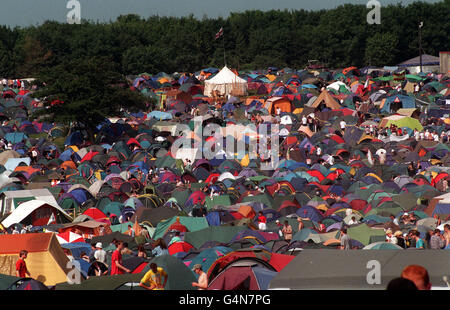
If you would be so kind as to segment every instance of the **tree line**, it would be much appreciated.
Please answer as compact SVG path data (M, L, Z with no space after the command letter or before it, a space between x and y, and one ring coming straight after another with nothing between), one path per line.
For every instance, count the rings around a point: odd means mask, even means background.
M232 13L227 17L197 19L192 15L184 17L173 17L151 16L147 18L136 15L124 15L111 22L101 22L83 21L78 25L49 21L37 26L11 28L7 26L0 26L0 77L34 77L44 70L79 59L89 59L95 57L104 57L113 63L115 71L123 75L133 75L145 72L152 74L160 72L193 72L208 67L220 67L224 66L223 45L226 50L227 65L241 70L265 69L271 66L303 69L310 60L316 60L329 68L394 65L419 55L418 25L421 20L424 24L422 31L422 46L425 53L438 56L439 51L450 51L448 8L450 0L444 0L437 3L415 2L407 6L397 5L382 6L381 11L381 24L367 24L367 15L370 10L364 5L342 5L334 9L313 11L301 10L274 10L268 11L250 10L239 13ZM215 35L222 26L224 36L216 40Z

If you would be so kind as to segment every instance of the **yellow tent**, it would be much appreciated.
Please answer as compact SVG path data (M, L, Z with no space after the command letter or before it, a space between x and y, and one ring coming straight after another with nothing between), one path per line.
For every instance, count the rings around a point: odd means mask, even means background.
M30 234L18 234L0 235L0 273L16 276L15 265L21 250L27 250L28 254L26 260L27 267L31 275L31 277L42 282L48 286L54 285L57 283L66 282L68 279L67 275L70 271L67 264L69 260L59 243L54 233L34 233Z
M75 145L71 145L69 146L74 152L78 152L79 150L79 148Z
M276 76L271 74L269 74L265 76L271 81L271 82L275 80L276 78Z

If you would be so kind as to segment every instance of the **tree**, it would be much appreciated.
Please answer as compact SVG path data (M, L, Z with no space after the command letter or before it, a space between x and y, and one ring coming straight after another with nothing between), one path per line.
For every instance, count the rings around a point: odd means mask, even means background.
M377 33L373 36L368 38L366 42L366 50L365 57L367 64L375 66L392 65L394 60L395 60L398 52L397 48L398 42L398 35L391 33Z
M85 128L88 133L90 141L94 141L94 135L96 131L96 126L103 122L107 117L122 115L123 111L134 111L145 108L145 99L140 93L131 91L127 86L125 81L109 58L94 57L71 60L66 60L51 69L42 70L37 79L42 88L32 95L37 98L43 98L45 108L36 112L33 117L44 116L44 119L69 125L74 122Z

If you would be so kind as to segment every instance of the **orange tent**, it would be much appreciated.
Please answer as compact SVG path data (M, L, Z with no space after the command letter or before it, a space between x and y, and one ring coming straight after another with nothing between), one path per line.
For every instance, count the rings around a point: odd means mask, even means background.
M71 169L75 169L76 171L77 167L76 165L73 161L69 160L70 161L65 161L61 164L61 168L66 169L70 168Z
M239 213L246 218L253 218L257 215L256 214L251 206L244 205L239 208L238 213Z
M278 108L283 112L292 113L293 109L291 101L287 98L281 97L272 97L266 101L265 107L266 107L270 115L271 114L277 113L276 112Z
M15 264L18 258L18 255L21 250L28 250L28 255L26 261L27 267L31 274L31 277L40 281L48 286L67 281L67 275L69 271L67 264L69 260L60 245L54 233L35 233L31 234L16 234L0 235L0 274L15 275Z

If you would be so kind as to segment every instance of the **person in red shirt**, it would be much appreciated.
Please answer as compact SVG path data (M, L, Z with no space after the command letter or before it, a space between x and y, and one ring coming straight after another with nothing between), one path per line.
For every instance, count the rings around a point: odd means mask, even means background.
M266 230L267 226L266 227L267 218L263 215L262 211L259 211L258 222L259 231L260 230Z
M31 277L30 273L27 268L25 260L27 257L28 251L24 250L21 250L19 254L19 258L16 263L16 276L18 277L25 278L27 274L29 278L30 277Z
M111 260L111 275L115 275L119 274L130 273L131 271L124 266L122 264L122 253L121 253L124 247L124 245L122 241L118 241L116 250L113 252Z

